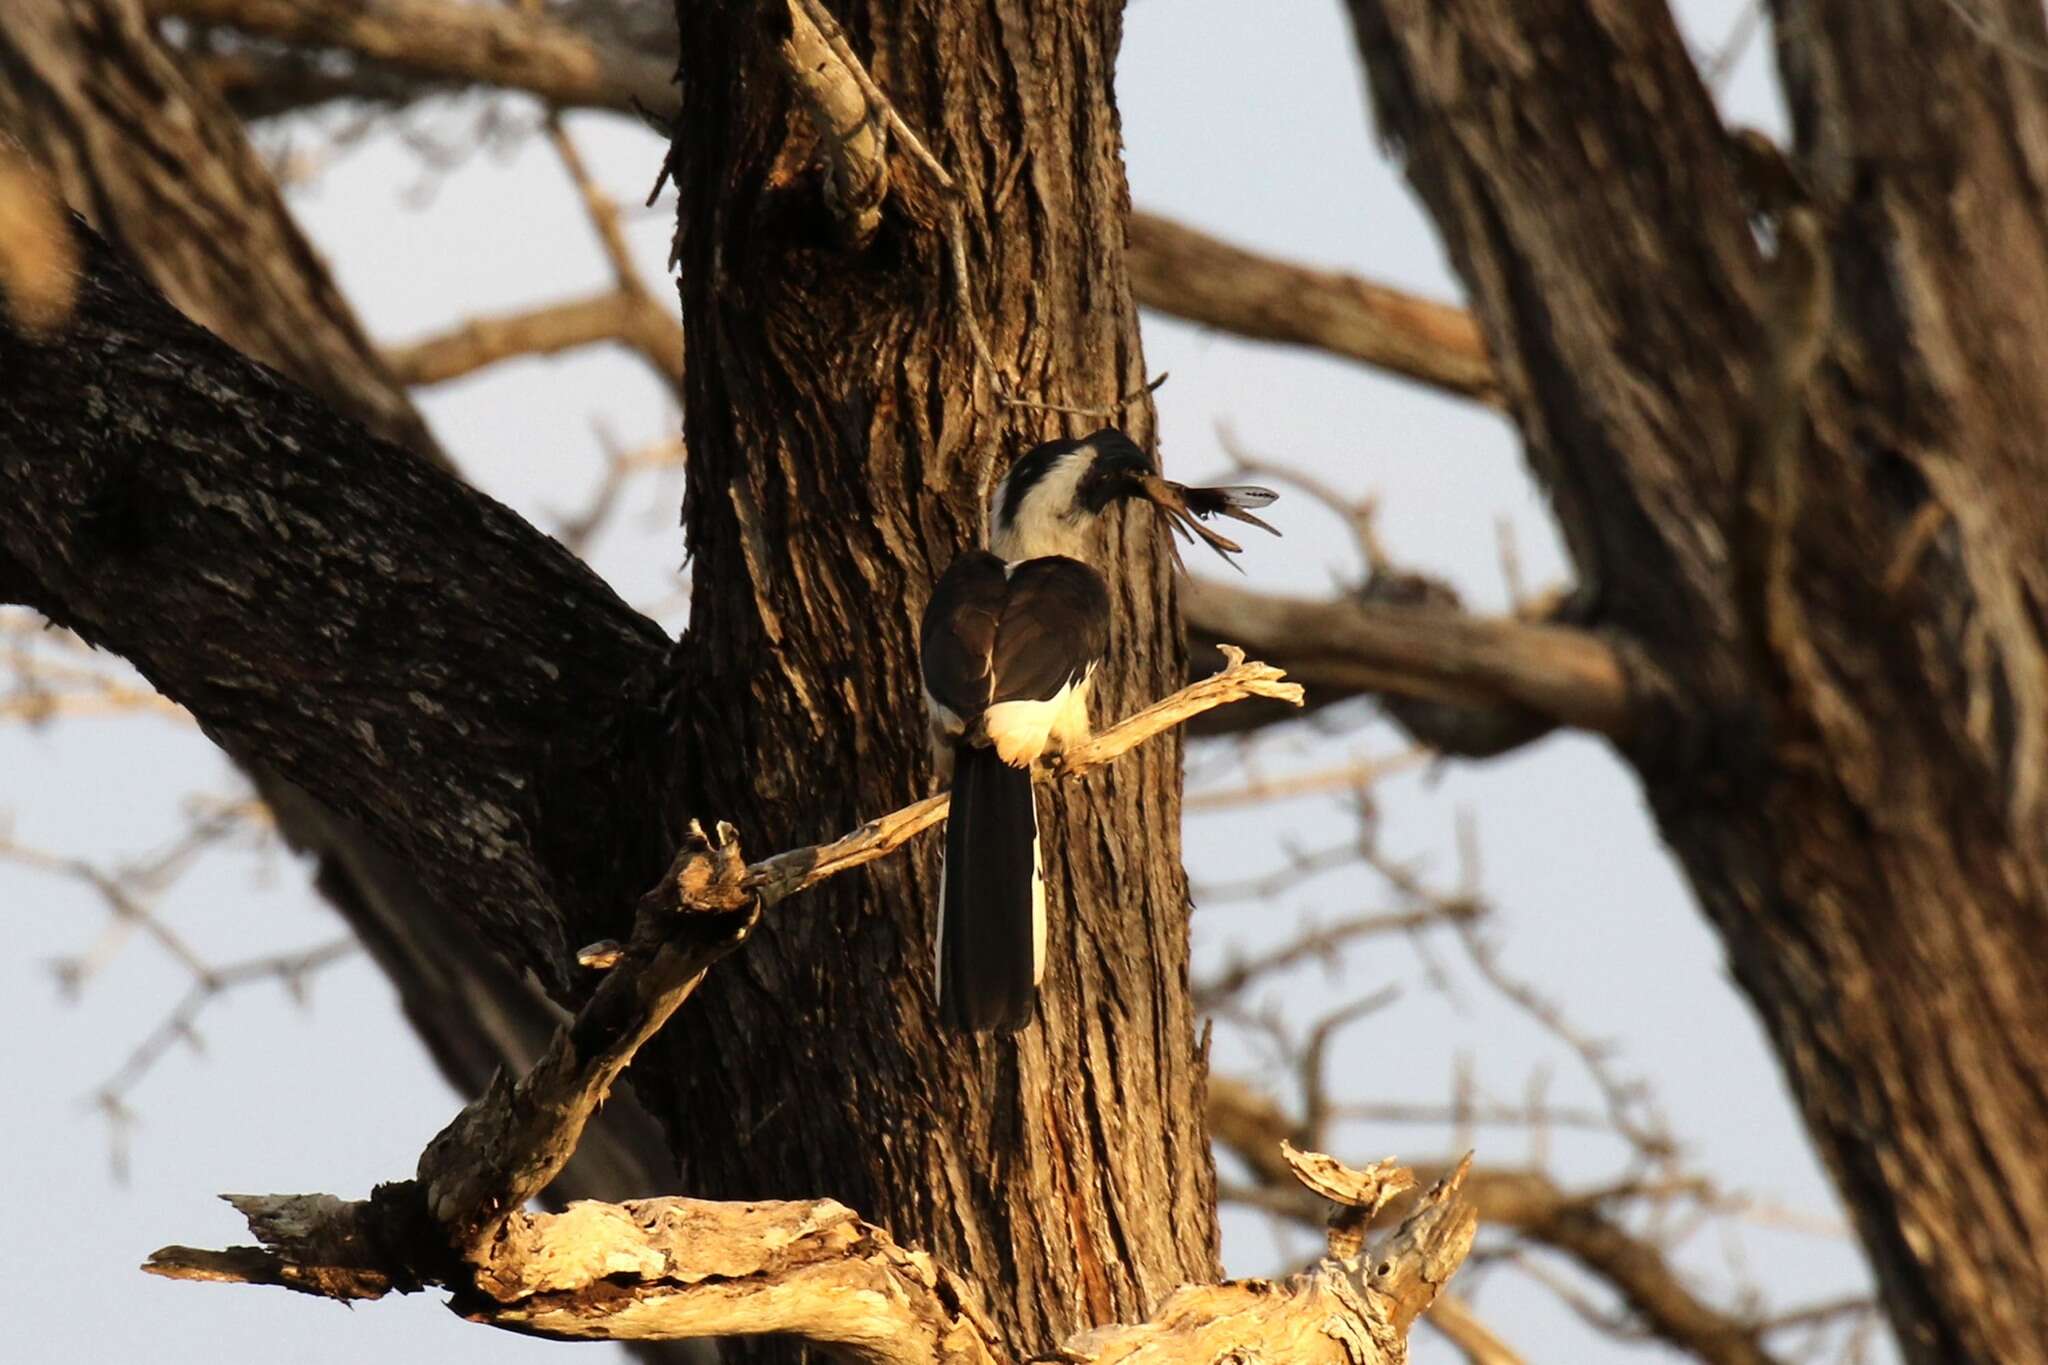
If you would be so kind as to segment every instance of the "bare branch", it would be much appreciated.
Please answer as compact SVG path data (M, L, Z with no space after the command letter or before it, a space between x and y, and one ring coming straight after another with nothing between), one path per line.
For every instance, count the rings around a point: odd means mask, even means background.
M1288 672L1308 685L1312 702L1319 704L1361 692L1380 692L1473 708L1520 708L1539 720L1625 739L1634 724L1632 681L1617 650L1598 634L1570 627L1477 616L1437 608L1342 600L1321 601L1275 596L1198 578L1183 585L1182 604L1194 636L1248 641L1247 648L1282 661Z
M970 1286L920 1251L907 1250L833 1200L728 1204L670 1197L622 1204L578 1203L559 1214L514 1214L491 1255L496 1275L481 1293L460 1286L451 1307L473 1321L559 1339L672 1339L781 1333L830 1347L869 1365L990 1365L1012 1359ZM1476 1222L1457 1171L1439 1183L1365 1264L1333 1256L1279 1286L1260 1281L1181 1288L1146 1323L1090 1328L1063 1345L1059 1359L1094 1364L1243 1356L1335 1365L1389 1365L1407 1358L1402 1339L1469 1251ZM166 1246L143 1269L169 1278L271 1284L334 1298L376 1298L394 1288L417 1288L408 1271L376 1259L393 1225L376 1200L351 1204L325 1196L230 1196L263 1245L218 1252Z
M869 823L843 840L745 865L730 827L721 825L710 835L694 822L664 882L641 899L631 943L581 955L585 963L607 962L611 968L572 1024L558 1030L543 1057L515 1084L501 1076L426 1146L415 1183L382 1187L381 1198L320 1220L330 1230L337 1219L363 1221L362 1244L377 1249L370 1264L395 1266L390 1282L452 1276L437 1260L451 1252L487 1294L518 1297L518 1264L508 1271L498 1262L519 1209L546 1188L572 1155L588 1122L639 1049L693 992L712 963L744 942L764 908L817 882L885 855L945 815L948 799L937 796ZM1298 691L1269 666L1247 662L1233 649L1232 667L1148 707L1067 754L1058 776L1083 775L1204 709L1249 695L1298 699ZM218 1277L223 1268L202 1256L209 1275ZM352 1292L364 1282L344 1277Z
M61 717L116 714L151 714L190 721L185 709L136 679L131 669L110 670L105 656L97 655L69 632L53 627L36 613L0 607L0 663L5 665L5 687L0 692L0 723L15 721L36 725Z
M115 1180L127 1179L128 1137L137 1117L127 1098L167 1054L180 1045L202 1051L199 1021L210 1005L224 995L251 984L276 981L297 1001L304 1001L312 976L356 951L356 941L346 935L301 951L258 955L226 963L211 962L160 915L158 899L205 854L255 826L261 839L269 837L268 812L259 802L241 800L193 809L185 832L149 856L106 866L19 843L0 824L0 863L71 880L87 888L105 904L112 918L89 947L51 963L59 990L66 998L76 998L137 934L155 943L190 980L185 992L142 1037L122 1063L91 1091L88 1099L109 1125L110 1157Z
M1476 905L1364 914L1323 924L1309 924L1291 939L1256 955L1234 959L1224 971L1194 984L1190 990L1198 1010L1214 1009L1226 999L1242 992L1261 978L1312 961L1332 961L1353 941L1386 933L1409 932L1450 923L1458 915L1480 913Z
M600 423L597 435L606 457L605 471L583 508L571 514L558 514L556 536L581 557L591 539L603 528L630 479L640 471L682 466L686 453L680 433L634 448L620 448ZM645 609L642 613L657 618L656 610Z
M1347 275L1262 257L1141 210L1129 220L1129 257L1134 292L1143 306L1246 336L1316 347L1494 406L1499 402L1496 379L1477 325L1466 311ZM315 47L336 47L434 82L493 85L531 93L556 106L667 112L674 104L669 59L605 45L543 15L428 0L152 0L151 11ZM949 205L955 208L956 182L868 74L830 14L817 0L791 0L792 32L779 51L827 147L828 195L855 245L872 233L889 186L881 124L889 127ZM352 95L388 99L396 94L388 74L369 71L315 82L304 94L321 99ZM1032 400L1008 393L981 336L976 350L1009 405L1111 417L1139 395L1125 395L1107 409ZM263 64L211 56L203 66L226 93L262 84ZM948 235L957 286L965 300L964 222L949 210Z
M313 47L338 47L432 80L501 86L531 92L551 104L630 110L635 104L662 111L675 105L671 61L603 47L556 21L512 8L448 3L444 0L149 0L152 15L230 26L248 33Z
M624 236L617 202L597 183L557 111L550 111L546 121L547 136L577 190L613 272L617 287L630 313L622 334L668 382L678 401L682 401L683 332L672 308L656 302L639 275Z
M1439 1296L1426 1321L1460 1350L1470 1365L1526 1365L1524 1357L1506 1344L1483 1323L1461 1295L1447 1292Z
M1134 292L1141 306L1248 337L1308 346L1379 367L1454 394L1497 406L1500 400L1496 377L1476 320L1460 308L1410 295L1354 276L1310 268L1257 255L1157 215L1135 210L1129 220L1128 258Z
M1192 811L1218 810L1247 804L1334 793L1356 793L1374 785L1379 780L1426 765L1438 755L1424 747L1418 746L1387 758L1362 758L1343 764L1273 777L1253 775L1241 785L1232 788L1208 789L1187 793L1182 808Z
M642 294L614 289L593 296L560 302L514 313L471 319L448 331L384 350L385 358L399 381L410 386L432 385L460 378L489 366L521 356L548 355L604 341L630 346L647 358L677 391L682 383L682 336L676 320Z

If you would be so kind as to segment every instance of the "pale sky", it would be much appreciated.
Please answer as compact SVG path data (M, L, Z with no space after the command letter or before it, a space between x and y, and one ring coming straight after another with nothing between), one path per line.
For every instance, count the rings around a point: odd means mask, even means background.
M616 1348L540 1343L458 1322L430 1294L348 1309L273 1290L169 1284L134 1269L156 1245L247 1240L217 1191L326 1191L352 1197L411 1171L422 1144L459 1107L402 1021L383 978L359 955L319 974L304 1009L268 983L217 999L198 1021L204 1052L177 1047L135 1091L130 1182L112 1179L105 1124L80 1103L175 1004L190 978L149 942L130 942L73 1004L59 1000L48 964L84 952L107 927L102 905L73 883L0 865L0 918L14 951L0 962L0 1078L16 1109L4 1139L13 1235L0 1240L0 1298L16 1305L12 1361L270 1362L281 1347L305 1362L613 1358ZM1473 819L1502 962L1557 1001L1585 1034L1618 1040L1617 1068L1649 1079L1697 1166L1721 1185L1802 1217L1730 1220L1689 1241L1683 1263L1717 1304L1744 1277L1770 1286L1775 1309L1833 1297L1865 1283L1854 1243L1821 1227L1839 1219L1751 1012L1729 984L1721 953L1651 829L1634 781L1598 742L1561 736L1489 765L1454 764L1381 784L1382 845L1448 886L1456 817ZM1374 142L1347 24L1329 1L1139 0L1131 7L1119 85L1134 202L1250 246L1447 297L1457 294L1429 225ZM1165 458L1183 476L1218 472L1217 423L1229 422L1245 445L1381 501L1380 533L1398 561L1450 577L1480 610L1504 604L1497 527L1509 523L1532 586L1564 576L1558 544L1506 424L1484 412L1335 360L1235 340L1148 315L1147 364L1174 376L1158 397ZM376 338L402 341L459 319L601 287L608 271L544 143L480 152L443 174L387 136L352 149L291 200ZM1268 990L1300 1018L1348 996L1398 984L1401 1001L1343 1034L1334 1071L1354 1098L1444 1101L1460 1056L1484 1092L1511 1102L1546 1063L1554 1104L1597 1105L1599 1097L1566 1053L1478 982L1453 940L1438 934L1426 958L1395 938L1352 952L1341 978L1311 966ZM611 350L509 365L423 396L434 429L471 479L545 527L579 505L597 473L595 426L639 444L673 427L669 400L633 358ZM234 795L235 775L194 732L151 718L119 718L0 730L0 805L21 842L117 863L173 836L188 794ZM311 946L342 932L288 854L204 858L162 901L162 916L213 962ZM1186 857L1198 887L1271 869L1289 838L1310 849L1345 837L1351 818L1326 799L1192 819ZM1460 1279L1486 1320L1533 1361L1623 1362L1657 1358L1592 1336L1554 1296L1498 1266ZM1391 901L1353 868L1261 906L1213 905L1195 917L1198 963L1282 939L1303 914L1337 917ZM654 603L675 587L677 478L640 483L593 560L631 601ZM1253 541L1245 565L1252 585L1309 594L1360 575L1338 521L1292 491L1273 513L1287 539ZM624 120L581 115L571 128L619 198L637 204L660 161L659 143ZM1272 752L1317 765L1403 746L1355 705L1343 730L1302 727ZM1233 1274L1271 1273L1308 1249L1252 1215L1226 1214L1225 1255ZM1438 1158L1451 1139L1441 1128L1356 1124L1343 1130L1339 1156ZM1723 101L1735 121L1782 128L1761 38L1731 75ZM1614 1140L1558 1134L1548 1156L1560 1180L1592 1188L1623 1173ZM661 293L673 198L630 223L638 259ZM1681 9L1702 50L1731 30L1737 3L1697 0ZM1479 1160L1510 1166L1529 1159L1523 1134L1481 1129ZM1255 1071L1261 1062L1220 1028L1218 1066ZM467 103L428 120L458 138L475 120ZM1440 1340L1420 1332L1418 1360L1456 1360Z

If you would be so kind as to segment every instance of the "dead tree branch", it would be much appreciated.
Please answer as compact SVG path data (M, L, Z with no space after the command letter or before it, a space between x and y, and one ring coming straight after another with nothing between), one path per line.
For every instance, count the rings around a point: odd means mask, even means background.
M838 843L745 866L730 829L693 830L663 885L643 899L634 938L577 1018L517 1085L499 1080L426 1147L416 1180L381 1187L365 1202L318 1196L231 1196L263 1245L216 1252L164 1247L145 1268L175 1278L271 1284L348 1300L439 1283L457 1291L453 1306L472 1320L565 1339L674 1339L742 1333L786 1332L876 1363L1009 1359L971 1286L832 1201L736 1205L677 1199L575 1205L560 1215L521 1211L567 1161L587 1121L637 1050L689 995L713 961L742 943L767 904L884 853L926 802L872 823ZM1183 1287L1150 1323L1091 1329L1063 1348L1064 1359L1094 1362L1211 1358L1231 1348L1300 1361L1403 1361L1406 1333L1469 1252L1477 1220L1459 1192L1467 1169L1453 1170L1366 1261L1355 1228L1414 1178L1389 1165L1358 1173L1320 1156L1290 1152L1285 1156L1319 1194L1365 1210L1331 1234L1331 1257L1279 1288L1257 1283ZM1149 707L1067 756L1058 776L1081 776L1207 707L1248 695L1288 695L1276 671L1236 656L1230 669Z
M473 1321L559 1339L684 1339L723 1335L790 1334L875 1365L1011 1361L973 1286L830 1199L737 1204L669 1198L619 1204L579 1203L559 1214L514 1214L492 1254L498 1277L474 1290L459 1284L451 1307ZM1059 1359L1091 1365L1222 1358L1234 1351L1256 1358L1350 1365L1392 1365L1406 1359L1405 1337L1470 1250L1477 1220L1461 1192L1463 1167L1443 1178L1367 1259L1333 1231L1330 1256L1278 1286L1262 1281L1182 1287L1147 1322L1089 1329L1064 1344ZM144 1268L169 1278L276 1285L327 1297L367 1299L419 1286L373 1258L376 1239L386 1233L375 1200L351 1205L327 1196L230 1196L263 1245L212 1252L165 1247Z
M1726 1313L1701 1300L1685 1283L1662 1249L1628 1231L1602 1208L1600 1196L1567 1192L1540 1171L1482 1169L1471 1172L1465 1187L1482 1221L1562 1253L1614 1289L1650 1332L1714 1365L1779 1365L1778 1359L1760 1344L1761 1324ZM1209 1089L1209 1115L1214 1138L1244 1161L1268 1193L1290 1195L1295 1178L1276 1145L1299 1137L1299 1126L1277 1103L1240 1080L1212 1076ZM1304 1213L1301 1202L1268 1206L1297 1217Z
M1482 1322L1463 1296L1446 1291L1438 1299L1427 1322L1461 1351L1470 1365L1526 1365L1525 1359Z
M1242 651L1227 645L1221 647L1227 667L1136 713L1069 752L1055 772L1061 777L1086 775L1148 739L1213 708L1248 697L1262 697L1297 706L1302 705L1302 688L1284 679L1283 671L1259 662L1247 662ZM748 870L748 885L771 903L840 872L884 856L943 819L950 805L950 795L940 794L865 823L859 829L831 843L782 853Z

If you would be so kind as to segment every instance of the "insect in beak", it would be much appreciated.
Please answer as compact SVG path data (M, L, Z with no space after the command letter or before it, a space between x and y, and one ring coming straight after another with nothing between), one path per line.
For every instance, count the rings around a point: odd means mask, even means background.
M1227 562L1238 567L1232 556L1243 552L1239 544L1204 525L1202 519L1220 515L1259 527L1276 537L1281 533L1248 509L1268 507L1279 496L1273 490L1251 485L1192 487L1149 474L1139 478L1141 493L1163 511L1178 536L1192 543L1198 537ZM1173 547L1177 564L1186 569L1176 542Z

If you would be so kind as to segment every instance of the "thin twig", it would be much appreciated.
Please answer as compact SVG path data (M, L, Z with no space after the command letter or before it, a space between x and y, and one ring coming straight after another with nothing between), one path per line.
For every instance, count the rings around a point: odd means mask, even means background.
M1334 792L1357 792L1385 778L1426 765L1436 757L1435 751L1423 746L1417 746L1387 758L1364 758L1344 764L1276 777L1254 777L1238 787L1190 792L1183 798L1183 810L1205 811Z
M1383 912L1357 916L1324 925L1311 924L1293 938L1262 953L1234 959L1223 972L1194 984L1191 993L1197 1010L1215 1009L1227 998L1236 996L1264 977L1315 960L1334 963L1346 946L1360 939L1395 932L1410 932L1446 922L1445 914L1433 907L1403 912Z

